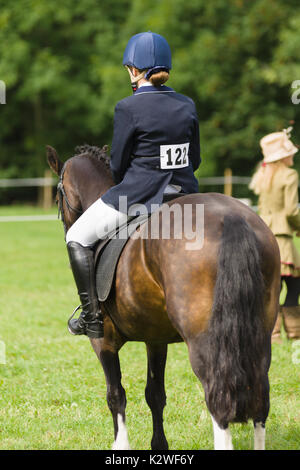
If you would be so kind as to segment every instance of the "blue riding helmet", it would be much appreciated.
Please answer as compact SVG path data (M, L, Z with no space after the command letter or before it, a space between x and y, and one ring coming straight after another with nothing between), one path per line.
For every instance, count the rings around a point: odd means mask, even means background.
M171 55L171 51L168 43L165 38L158 34L148 31L150 32L145 32L134 35L129 41L125 50L123 58L123 66L132 66L140 70L151 69L155 68L156 70L161 69L169 70L172 68Z

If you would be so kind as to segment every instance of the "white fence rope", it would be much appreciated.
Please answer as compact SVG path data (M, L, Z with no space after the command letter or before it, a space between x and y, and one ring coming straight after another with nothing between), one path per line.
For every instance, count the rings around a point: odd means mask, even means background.
M20 178L0 179L0 188L35 187L51 187L57 185L57 179L49 177L40 177L38 178ZM251 177L235 176L231 175L229 178L225 176L215 177L204 177L198 179L200 185L208 186L211 185L224 185L229 182L233 185L235 184L246 185L250 184ZM57 215L29 215L19 216L15 215L13 216L0 216L0 222L25 222L48 221L58 220ZM239 199L247 204L248 199ZM257 206L252 206L252 210L257 210Z
M36 187L53 186L57 185L57 179L51 178L40 177L38 178L20 178L0 179L0 188L19 187ZM223 176L218 177L207 177L199 178L199 184L206 185L224 185L228 180ZM232 176L231 180L232 184L249 184L251 177Z
M57 180L52 178L47 178L41 177L39 178L26 178L12 179L14 178L8 179L0 179L0 187L2 188L15 187L36 187L53 186L57 184Z
M52 205L52 187L57 186L57 178L53 178L49 176L49 170L46 170L44 177L32 178L8 178L0 179L0 188L9 188L32 187L44 187L44 191L47 191L47 197L45 192L44 195L44 203L47 198L47 203L43 206L49 209ZM229 182L233 185L236 184L249 184L251 177L230 176L229 179L225 176L221 176L219 177L207 177L199 178L199 184L207 186L212 185L224 185ZM57 215L45 215L42 214L38 215L24 215L0 216L0 223L17 222L27 222L50 221L58 220Z
M3 222L29 222L44 221L48 221L59 220L57 215L28 215L26 216L0 216L0 223Z

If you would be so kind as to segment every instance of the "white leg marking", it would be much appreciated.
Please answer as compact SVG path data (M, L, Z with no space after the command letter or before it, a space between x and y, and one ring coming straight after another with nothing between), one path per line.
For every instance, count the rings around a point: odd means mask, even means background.
M229 427L225 430L220 428L212 416L211 415L213 425L214 439L214 449L217 450L233 450L233 448L231 434Z
M130 450L130 448L127 431L126 426L120 413L117 417L118 423L118 431L116 439L113 445L112 450Z
M265 427L261 424L263 423L256 423L254 426L254 450L265 450Z

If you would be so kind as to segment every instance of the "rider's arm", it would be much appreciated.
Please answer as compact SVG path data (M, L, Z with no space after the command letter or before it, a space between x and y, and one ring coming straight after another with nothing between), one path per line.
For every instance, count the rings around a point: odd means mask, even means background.
M111 152L111 157L110 164L115 183L117 184L121 182L127 169L130 164L130 158L132 154L133 138L135 128L132 117L125 104L121 101L116 105L114 119L114 128Z
M194 127L190 144L190 149L189 154L193 169L195 171L197 170L199 166L201 161L200 154L200 142L199 123L196 108L195 106L194 112L194 116L193 123Z

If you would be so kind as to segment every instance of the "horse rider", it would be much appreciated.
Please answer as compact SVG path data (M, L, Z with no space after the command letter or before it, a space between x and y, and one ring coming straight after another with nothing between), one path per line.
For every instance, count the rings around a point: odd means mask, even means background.
M280 310L272 335L272 342L281 342L281 327L283 323L288 339L300 338L300 308L298 300L300 292L300 256L293 239L294 234L300 237L300 212L298 206L298 172L292 168L294 155L299 151L290 139L291 127L280 132L275 132L267 135L261 139L260 143L264 157L253 177L249 186L259 197L259 214L275 235L279 246L281 261L281 281L285 282L287 289L287 294L283 305Z
M95 281L93 247L98 240L106 237L109 231L126 222L129 215L134 215L139 204L150 214L155 206L162 204L164 194L170 192L195 193L200 191L194 173L201 161L200 154L199 124L196 108L193 100L164 85L168 78L172 67L170 47L165 38L150 31L137 34L130 38L124 53L123 62L129 73L133 94L117 103L115 109L113 134L110 165L115 184L99 199L95 202L79 217L66 234L67 248L73 273L81 303L81 313L78 319L71 318L68 323L69 331L75 335L85 334L93 339L103 337L103 320L97 296Z

